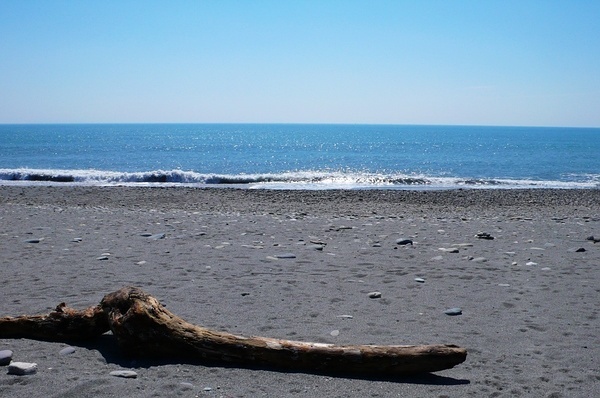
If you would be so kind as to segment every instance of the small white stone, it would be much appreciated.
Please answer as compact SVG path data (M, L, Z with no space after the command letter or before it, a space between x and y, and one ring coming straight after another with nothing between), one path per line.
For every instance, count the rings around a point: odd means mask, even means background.
M11 362L8 366L8 374L17 375L28 375L33 374L37 372L37 363L17 362Z
M77 350L74 347L70 346L64 348L59 351L59 355L64 356L64 355L68 355L73 353Z
M339 330L334 330L330 332L330 335L335 337L339 335L340 334Z
M117 377L128 378L137 378L137 373L134 371L122 370L118 370L116 371L112 371L111 370L110 375Z
M9 364L11 362L13 355L13 351L9 350L0 350L0 366L4 366Z

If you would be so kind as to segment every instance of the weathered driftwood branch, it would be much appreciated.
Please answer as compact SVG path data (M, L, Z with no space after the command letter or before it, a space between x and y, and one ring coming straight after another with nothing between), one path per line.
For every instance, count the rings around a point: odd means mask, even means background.
M438 371L451 368L463 362L467 354L465 349L452 345L391 346L359 345L342 346L329 344L303 342L259 337L246 337L212 330L189 323L170 312L153 297L134 287L125 287L104 297L99 305L80 311L69 308L62 302L53 312L46 315L11 317L0 317L0 338L28 338L57 341L66 340L90 340L111 330L122 350L131 355L176 358L182 357L203 361L266 367L284 370L386 376Z

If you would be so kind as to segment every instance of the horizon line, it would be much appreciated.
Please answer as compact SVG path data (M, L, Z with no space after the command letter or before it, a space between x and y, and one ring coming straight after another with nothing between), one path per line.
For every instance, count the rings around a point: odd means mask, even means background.
M600 125L596 126L551 125L524 125L508 124L504 125L500 124L463 124L459 123L455 124L433 123L389 123L345 122L0 122L0 126L5 126L12 125L16 126L35 125L319 125L378 126L425 126L440 127L444 126L451 127L495 127L518 128L569 128L596 129L600 128Z

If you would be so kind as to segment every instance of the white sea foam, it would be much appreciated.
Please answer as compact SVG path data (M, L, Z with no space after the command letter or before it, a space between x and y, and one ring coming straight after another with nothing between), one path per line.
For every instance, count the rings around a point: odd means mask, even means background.
M547 181L483 178L441 177L422 175L391 174L347 172L308 171L256 174L204 174L192 171L176 170L155 170L143 172L127 172L92 170L20 169L0 169L0 185L85 185L172 186L241 186L253 189L304 189L313 190L336 189L425 189L492 188L496 189L525 188L554 188L575 189L600 188L600 175L588 175L584 180L580 176L572 181Z

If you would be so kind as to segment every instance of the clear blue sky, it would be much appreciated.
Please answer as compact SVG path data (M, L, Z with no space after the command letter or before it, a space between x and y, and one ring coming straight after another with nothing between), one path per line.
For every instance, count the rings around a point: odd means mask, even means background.
M0 123L75 122L231 122L449 124L568 126L600 126L600 0L584 0L360 1L345 0L267 1L167 1L1 0L0 5Z

